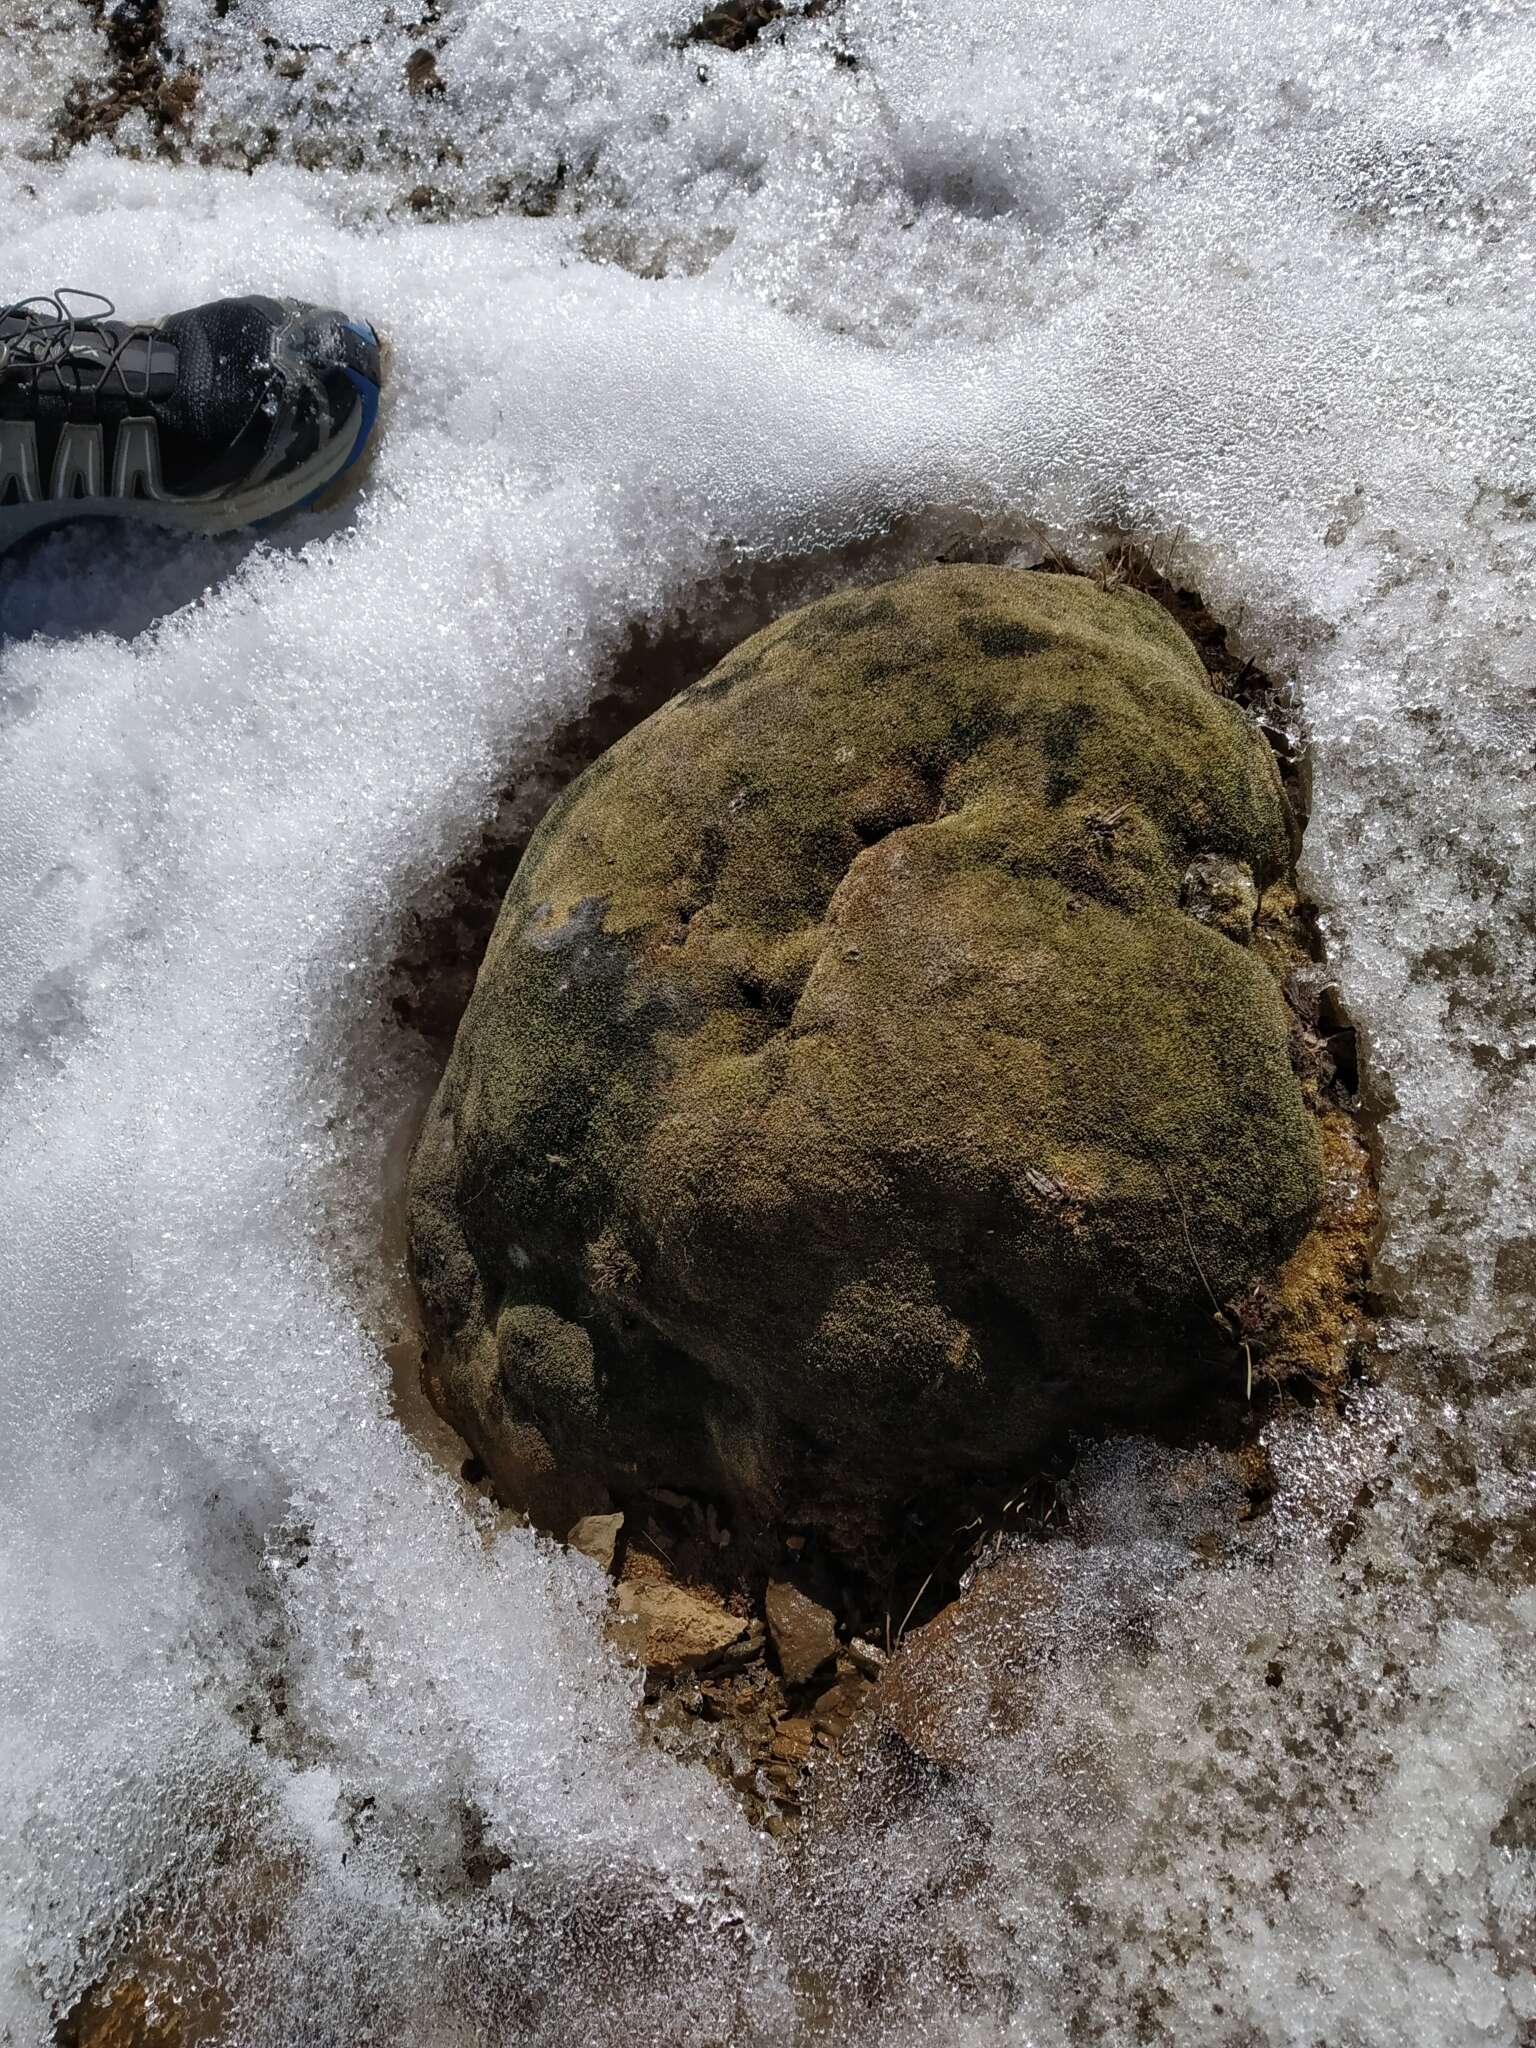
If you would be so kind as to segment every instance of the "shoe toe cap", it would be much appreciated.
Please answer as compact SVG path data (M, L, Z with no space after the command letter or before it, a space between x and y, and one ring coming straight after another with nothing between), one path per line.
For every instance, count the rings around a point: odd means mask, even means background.
M284 307L284 319L277 335L276 353L286 369L292 401L301 413L319 410L325 415L319 423L320 438L328 438L352 419L361 398L367 408L376 402L381 381L380 348L377 334L370 324L336 310L290 300ZM302 391L311 394L307 404L298 396Z
M298 303L293 306L289 329L290 344L312 370L322 376L352 372L377 386L381 380L379 339L371 324L332 309Z

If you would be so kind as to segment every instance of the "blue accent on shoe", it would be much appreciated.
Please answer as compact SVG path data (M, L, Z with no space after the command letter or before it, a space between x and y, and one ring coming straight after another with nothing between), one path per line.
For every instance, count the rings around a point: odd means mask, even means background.
M334 489L339 481L354 467L364 452L377 419L380 400L380 387L350 367L344 372L358 392L362 408L362 416L356 436L346 459L331 478L281 513L255 523L263 529L296 511L303 510Z
M362 454L376 422L380 400L380 387L357 371L348 368L346 374L359 393L363 409L363 415L355 442L341 473L352 467ZM360 328L358 332L365 332L370 340L377 341L371 329L364 330Z

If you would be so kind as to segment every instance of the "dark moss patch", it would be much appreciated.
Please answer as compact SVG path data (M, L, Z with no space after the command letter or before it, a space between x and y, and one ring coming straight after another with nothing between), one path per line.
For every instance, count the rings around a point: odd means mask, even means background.
M984 655L995 658L1021 658L1047 651L1051 644L1050 638L1016 621L985 617L961 619L960 629Z
M850 633L868 631L878 627L900 625L901 615L896 605L887 597L877 593L871 596L858 596L828 600L819 609L822 622L834 632Z
M1041 737L1043 751L1049 766L1045 787L1046 803L1053 807L1063 804L1082 787L1082 779L1076 768L1084 739L1093 724L1094 708L1089 702L1077 701L1060 705L1049 713Z
M510 884L536 827L557 825L580 777L605 774L608 749L621 737L696 677L707 692L729 687L711 666L741 635L741 609L749 621L765 608L765 600L750 588L722 604L714 624L633 630L617 653L590 709L556 730L524 771L500 793L495 812L475 843L447 875L435 900L407 914L393 973L393 1007L400 1025L416 1032L447 1057ZM721 663L742 680L740 660Z
M763 659L762 655L748 655L721 663L707 675L690 685L684 694L693 697L711 697L722 696L740 684L750 681L760 671Z

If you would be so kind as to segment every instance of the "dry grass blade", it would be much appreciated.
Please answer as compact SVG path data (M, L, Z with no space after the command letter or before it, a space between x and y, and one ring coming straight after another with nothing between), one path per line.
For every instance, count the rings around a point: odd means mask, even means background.
M1232 1334L1230 1318L1216 1297L1194 1248L1185 1207L1165 1166L1160 1166L1160 1171L1178 1212L1183 1236L1191 1263L1211 1303L1216 1320L1223 1329ZM1251 1402L1253 1383L1253 1363L1250 1345L1245 1339L1236 1338L1245 1357L1246 1367L1245 1399Z

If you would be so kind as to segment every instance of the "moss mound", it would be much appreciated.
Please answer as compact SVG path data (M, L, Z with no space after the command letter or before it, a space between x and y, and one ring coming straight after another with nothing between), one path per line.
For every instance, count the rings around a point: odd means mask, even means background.
M1146 1423L1193 1406L1243 1368L1213 1311L1274 1273L1299 1245L1321 1201L1320 1140L1288 1055L1288 1019L1275 977L1246 942L1261 895L1292 872L1292 823L1269 749L1246 716L1214 693L1190 641L1151 599L1068 576L947 565L812 605L758 634L605 754L554 806L513 881L413 1164L410 1223L438 1399L504 1489L553 1521L665 1485L719 1497L741 1525L818 1526L852 1550L894 1505L956 1474L1006 1472L1069 1427Z

